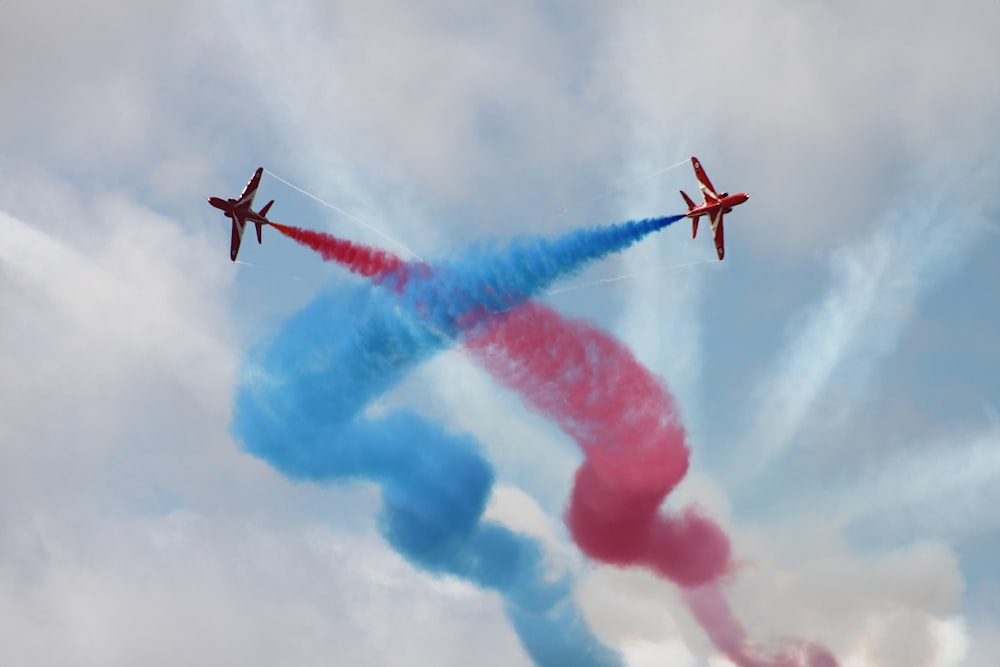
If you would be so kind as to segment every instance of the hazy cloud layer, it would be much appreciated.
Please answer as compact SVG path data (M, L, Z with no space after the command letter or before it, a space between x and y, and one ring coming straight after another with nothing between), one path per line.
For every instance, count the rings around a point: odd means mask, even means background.
M633 277L553 296L554 303L620 334L675 391L693 438L695 469L675 500L699 503L731 532L740 567L727 590L756 638L811 636L826 642L852 667L992 665L1000 645L995 507L997 433L981 411L997 404L995 264L1000 100L995 74L1000 3L863 3L597 3L311 2L94 2L57 8L9 0L0 6L0 85L0 443L0 662L7 664L399 664L464 664L475 647L482 665L528 665L495 596L414 572L384 547L370 524L378 500L363 486L332 489L290 485L236 449L227 434L233 377L246 346L338 272L323 273L273 234L243 249L243 266L227 262L228 229L203 200L239 185L261 163L396 235L428 258L482 235L500 237L679 211L678 189L695 188L687 167L643 178L696 152L719 187L751 191L752 200L727 219L727 262L671 270L712 256L710 241L679 226L582 278ZM555 563L584 577L577 593L600 637L622 648L630 664L720 665L672 588L638 572L585 568L566 538L560 517L578 455L568 441L454 351L418 370L373 409L409 405L479 437L501 475L490 516L543 538ZM380 239L285 188L276 195L283 219L378 243ZM924 339L969 340L972 328L983 352L922 346ZM921 414L922 402L945 405L958 394L974 413ZM960 354L978 373L944 373ZM885 435L919 432L934 431L905 445Z

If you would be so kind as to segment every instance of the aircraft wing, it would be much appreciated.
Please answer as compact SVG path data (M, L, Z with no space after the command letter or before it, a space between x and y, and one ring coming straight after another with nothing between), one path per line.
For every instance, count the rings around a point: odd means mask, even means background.
M704 170L700 162L696 157L692 156L691 160L700 189L706 202L720 199L715 189Z
M724 245L724 229L723 220L724 214L721 207L718 212L710 216L711 226L718 257L720 261L724 259L725 250Z
M243 234L245 227L245 221L241 220L236 216L233 216L232 221L231 252L231 260L235 262L239 251Z
M244 189L236 205L240 206L244 204L252 205L254 197L258 188L261 179L263 168L259 167L254 174Z

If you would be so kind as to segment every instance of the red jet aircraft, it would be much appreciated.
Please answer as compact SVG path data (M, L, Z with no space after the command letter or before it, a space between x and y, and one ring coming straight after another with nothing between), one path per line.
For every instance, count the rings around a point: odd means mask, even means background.
M707 176L698 159L692 156L691 160L704 200L702 204L696 205L682 190L680 193L689 207L687 217L691 218L693 223L693 239L697 234L699 218L704 215L709 218L719 260L723 259L725 254L724 239L723 216L732 211L732 208L746 202L749 198L748 193L742 192L731 195L725 192L717 193Z
M260 167L256 171L238 199L223 199L216 197L209 197L208 202L214 207L223 211L226 217L232 219L231 258L234 262L237 257L245 227L248 222L253 222L256 227L258 242L262 244L262 225L271 223L265 216L275 200L270 201L258 212L253 211L251 207L264 169Z

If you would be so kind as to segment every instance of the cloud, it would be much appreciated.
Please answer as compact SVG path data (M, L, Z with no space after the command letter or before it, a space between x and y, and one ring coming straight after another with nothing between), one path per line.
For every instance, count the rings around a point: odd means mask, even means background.
M804 4L787 0L769 0L735 7L709 3L679 5L650 2L631 3L619 11L603 75L622 82L631 115L673 130L675 145L697 150L709 165L724 156L725 171L713 171L713 178L739 181L739 188L753 193L754 233L745 237L755 252L789 261L854 236L911 191L910 175L929 161L960 171L992 165L998 147L994 136L978 138L1000 110L1000 91L984 89L980 82L990 80L998 52L992 29L1000 9L988 0L967 3L959 14L946 2L934 1L915 12L910 4L898 0L874 5L858 2ZM635 135L644 138L651 123L638 122Z
M574 198L581 188L593 187L588 171L573 167L585 163L601 169L608 151L615 151L614 117L608 115L608 100L594 91L592 42L600 37L602 11L592 8L580 13L552 5L478 4L474 9L445 1L416 6L403 2L348 2L329 7L301 4L292 9L263 8L239 21L235 37L247 62L255 63L246 76L256 81L263 102L276 119L277 131L288 140L316 189L353 181L363 188L387 190L379 203L384 212L389 199L410 196L424 213L435 215L434 228L407 235L447 232L465 241L487 227L503 223L522 229L551 229L537 209ZM340 197L355 197L350 187L342 187Z
M207 319L196 285L191 279L179 280L184 269L172 260L157 259L157 253L179 253L184 240L174 229L133 206L108 201L109 215L117 219L116 229L95 224L90 231L105 235L105 261L100 264L80 254L41 231L13 217L0 213L2 236L0 256L25 309L35 310L40 303L47 304L59 325L69 328L73 335L65 342L88 357L82 363L101 365L102 354L115 357L123 353L137 357L148 354L152 362L171 372L204 398L223 390L231 376L232 353L201 329L190 325L191 311ZM45 348L35 351L50 357L61 350ZM203 375L187 372L193 365L202 369ZM23 377L30 374L11 369L13 375ZM193 245L190 250L197 255L200 249Z
M808 635L829 646L845 665L887 667L960 665L968 645L968 638L955 614L960 601L962 582L954 558L943 545L925 542L879 556L858 554L838 536L836 526L813 523L804 523L736 528L732 536L743 566L726 586L737 614L746 620L748 632L767 646L779 646L790 637ZM641 645L645 651L665 659L683 646L696 655L712 655L708 642L681 602L677 591L643 572L598 568L582 583L579 595L595 632L608 644Z
M45 507L75 502L135 502L141 507L174 503L192 490L211 488L210 471L190 464L185 457L198 450L216 463L227 459L228 443L224 433L238 338L230 327L226 315L231 275L219 267L217 250L202 235L185 232L175 220L157 215L122 195L83 194L59 181L12 172L4 174L0 200L23 212L16 217L0 210L0 297L3 301L5 324L0 331L0 454L3 458L4 499L16 507Z
M186 15L185 3L152 2L139 5L113 0L102 0L53 15L49 8L28 3L9 3L5 10L5 38L0 49L0 77L9 89L11 102L0 113L7 146L51 160L80 167L99 157L107 169L147 157L152 146L167 148L158 140L170 134L177 136L177 126L163 110L167 102L164 83L178 68L162 55L170 51L183 61L184 45L189 44L175 18Z
M364 489L322 491L288 486L238 451L226 434L235 357L241 346L227 306L234 269L212 239L185 231L178 221L154 214L121 195L87 194L67 188L30 222L0 211L0 291L6 322L0 333L0 457L3 479L0 518L0 616L8 620L0 660L5 663L61 664L83 661L112 665L220 662L326 664L334 654L361 666L395 663L401 650L445 664L458 664L471 649L485 650L483 664L528 664L496 598L469 587L419 574L390 553L370 528L374 502ZM499 499L491 510L507 516L510 503Z
M977 619L977 622L968 624L968 632L974 637L966 663L963 667L988 667L995 663L996 657L1000 651L1000 631L995 616L991 619Z
M29 533L35 545L32 572L0 570L0 615L7 619L0 655L7 664L41 664L170 665L181 661L199 664L329 664L330 655L357 665L383 665L397 662L401 652L443 664L459 664L470 650L482 651L483 665L529 665L506 626L498 601L473 588L417 574L368 535L352 535L319 523L282 526L260 521L177 512L161 516L121 519L89 516L69 510L55 516L34 512L29 520L4 521L4 535Z
M880 374L923 307L935 297L989 303L993 272L962 273L954 292L936 261L965 251L964 225L949 205L991 197L995 183L1000 89L989 86L998 54L994 28L1000 6L990 0L913 7L905 2L821 4L771 0L743 7L634 3L622 8L550 4L469 8L405 3L125 3L102 0L52 15L46 7L6 2L0 73L9 102L0 111L0 134L6 153L0 196L0 452L3 474L0 575L13 644L2 662L70 662L82 655L151 665L159 656L282 661L324 662L332 652L365 665L395 663L397 648L447 664L461 662L465 647L442 633L418 637L410 618L457 619L500 665L526 661L493 599L401 571L374 535L353 539L328 521L368 526L375 501L361 489L321 491L286 485L235 449L224 433L237 347L264 324L256 308L285 313L290 296L276 289L234 313L254 276L219 259L219 247L197 233L207 182L242 184L246 165L265 164L398 235L424 255L477 236L614 219L619 199L590 200L622 180L696 153L713 165L712 178L754 193L732 234L744 249L716 280L627 281L564 301L615 325L678 394L686 418L707 434L728 415L713 404L722 390L708 337L716 311L754 293L764 261L782 284L811 286L803 265L829 267L828 289L773 312L797 311L783 332L744 312L723 335L754 328L774 337L749 352L777 365L759 376L760 404L784 420L767 426L751 421L747 447L774 436L766 461L777 465L826 424L830 438L875 395L906 394L900 378ZM866 629L846 624L841 645L856 661L906 655L897 637L912 632L925 645L955 617L954 558L942 547L910 542L930 532L951 540L973 532L990 490L989 434L948 422L953 437L921 442L905 455L872 457L844 511L852 521L895 531L902 543L894 556L859 555L836 543L826 569L811 565L823 550L797 546L798 528L768 517L787 558L740 575L764 600L787 584L801 593L802 619L818 619L824 592L806 580L832 571L831 587L848 575L876 589L866 602L835 601L831 612L867 617ZM482 437L504 480L524 487L551 515L559 515L576 455L565 441L481 378L462 378L463 362L450 357L421 370L392 400L415 405L419 384L458 377L438 408L449 423ZM698 632L662 615L661 591L641 579L613 582L591 610L646 638L623 640L634 662L681 656L680 634L692 650L705 645ZM990 609L968 619L969 665L992 665L999 634ZM637 216L674 211L667 178L621 204ZM833 518L841 507L816 486L794 501ZM675 257L672 244L628 256L630 270ZM900 206L914 191L942 198L933 217ZM697 500L711 494L713 516L723 515L726 488L692 489L680 488ZM344 616L339 595L370 603L360 624ZM931 501L950 494L967 501L970 513L944 511ZM532 527L539 518L522 497L506 510ZM734 540L738 556L767 554L740 531ZM283 194L284 216L322 220ZM133 628L135 641L120 633L148 595L152 602ZM996 324L987 313L969 319L987 341ZM914 372L913 387L933 386L937 376ZM787 630L764 612L761 632ZM950 472L944 480L928 479L935 464ZM903 471L898 478L878 467L889 460ZM160 535L173 533L181 546L165 547ZM72 175L76 188L44 174ZM973 402L984 389L968 378ZM947 460L948 446L970 461Z
M955 543L997 530L998 522L994 509L1000 500L1000 428L994 425L984 431L963 437L949 437L935 443L915 443L905 449L883 457L862 469L852 484L840 491L834 499L827 499L827 504L836 508L841 520L879 541L893 543L921 536L933 536Z
M823 428L830 416L820 400L835 388L847 406L863 401L872 380L873 368L894 350L923 293L959 265L966 249L974 244L983 224L977 213L960 208L951 217L938 205L919 206L916 202L888 220L879 221L867 241L836 251L831 258L832 285L823 300L804 316L791 320L789 343L772 371L759 384L755 403L749 410L750 427L742 445L745 455L756 461L746 474L754 475L802 438L804 428L812 432ZM952 218L951 224L941 224L943 218Z

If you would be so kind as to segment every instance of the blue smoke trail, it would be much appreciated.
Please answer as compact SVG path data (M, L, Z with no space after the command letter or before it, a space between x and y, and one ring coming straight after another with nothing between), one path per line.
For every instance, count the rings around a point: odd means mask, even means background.
M388 278L387 283L399 285L402 291L400 301L407 309L418 313L428 326L441 332L452 340L478 320L475 315L501 312L526 299L539 294L556 280L575 274L588 264L609 254L623 250L649 234L660 230L684 217L679 215L633 221L571 232L553 240L530 237L516 239L500 250L489 244L471 247L462 257L436 265L432 272L416 273L416 280L407 267L400 270L406 280Z
M327 483L359 478L380 484L383 502L377 525L388 543L415 565L433 573L455 575L503 594L506 612L530 656L540 666L610 667L621 664L620 657L593 637L571 595L571 582L565 578L553 580L545 570L543 550L536 540L482 518L495 476L471 435L453 432L409 410L397 410L376 420L364 417L364 408L399 381L411 367L453 344L476 313L473 325L546 289L554 280L577 271L587 263L625 247L683 217L675 216L575 232L553 241L522 239L497 252L486 245L427 271L411 273L381 287L364 284L348 290L324 292L291 319L247 361L235 398L232 431L246 449L293 479Z

